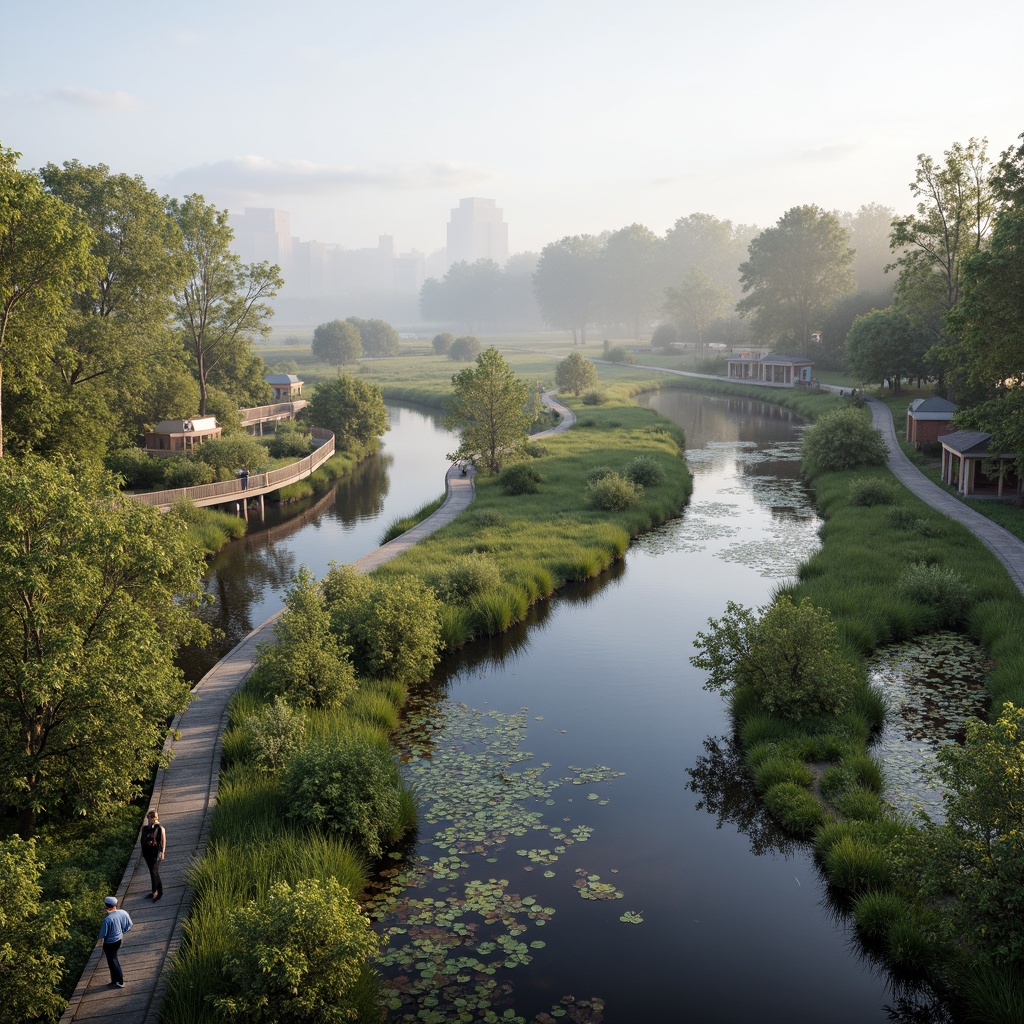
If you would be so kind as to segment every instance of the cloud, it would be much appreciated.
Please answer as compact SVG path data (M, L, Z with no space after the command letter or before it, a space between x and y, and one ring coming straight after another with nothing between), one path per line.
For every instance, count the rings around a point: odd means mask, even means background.
M480 170L453 163L393 166L375 169L355 166L331 166L296 160L274 160L255 155L247 155L183 169L169 179L170 186L183 193L207 191L249 198L282 194L331 195L366 187L393 190L408 190L428 188L452 189L486 180L490 176Z
M107 92L66 87L47 91L44 95L48 98L71 105L99 110L116 111L130 111L141 110L144 106L141 99L123 91Z

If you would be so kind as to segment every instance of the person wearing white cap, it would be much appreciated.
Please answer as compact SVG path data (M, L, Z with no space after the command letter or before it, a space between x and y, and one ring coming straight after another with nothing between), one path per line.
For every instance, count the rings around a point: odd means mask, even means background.
M106 913L100 931L97 945L102 947L109 967L112 987L124 988L124 979L118 956L124 933L130 930L132 922L127 912L118 908L116 896L107 896L105 900Z

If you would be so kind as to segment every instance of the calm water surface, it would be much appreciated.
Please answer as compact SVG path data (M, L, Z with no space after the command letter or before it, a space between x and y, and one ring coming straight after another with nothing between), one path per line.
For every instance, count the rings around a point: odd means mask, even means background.
M889 1020L887 979L861 960L849 930L829 909L810 854L778 836L737 774L721 698L702 689L703 675L689 665L694 635L731 600L761 606L816 545L816 513L797 479L799 427L789 414L759 402L667 390L646 402L685 428L695 489L685 514L633 545L623 562L596 581L561 593L508 635L456 653L423 691L402 741L403 765L424 803L415 847L386 874L375 912L389 945L381 968L391 987L392 1021L487 1020L508 1011L517 1019L642 1024L646 1022L868 1022ZM426 414L393 408L385 456L294 523L282 523L227 549L211 568L210 591L224 598L217 619L235 640L280 607L284 586L301 563L321 576L331 559L349 562L375 547L385 524L439 494L451 440Z

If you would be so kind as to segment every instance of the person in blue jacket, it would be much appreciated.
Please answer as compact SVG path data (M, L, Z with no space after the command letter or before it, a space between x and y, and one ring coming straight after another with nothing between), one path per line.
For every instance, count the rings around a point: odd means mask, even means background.
M116 896L109 896L105 898L106 913L100 929L97 945L102 946L109 968L111 979L110 986L124 988L124 979L118 956L124 933L130 930L133 924L127 911L118 908Z

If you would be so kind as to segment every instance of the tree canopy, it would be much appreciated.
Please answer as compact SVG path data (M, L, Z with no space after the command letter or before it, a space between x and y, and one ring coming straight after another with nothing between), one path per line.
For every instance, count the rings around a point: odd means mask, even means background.
M319 324L314 331L311 346L312 353L320 360L336 367L356 361L363 352L362 338L359 330L352 322L336 319L329 322Z
M820 330L824 317L836 300L855 290L851 266L854 254L848 243L848 236L836 216L813 205L793 207L781 217L775 226L762 232L750 243L748 259L739 267L745 296L737 305L740 314L751 318L753 334L757 341L773 344L777 351L795 350L795 354L807 355L811 348L813 334Z
M307 418L312 424L331 430L335 435L336 449L341 450L362 450L375 446L377 441L390 427L382 394L378 386L347 374L343 374L318 385L307 407Z
M278 266L264 262L244 265L230 247L233 235L226 211L207 204L202 196L194 194L182 200L170 199L169 209L180 230L184 242L185 272L183 283L175 290L175 319L200 389L199 416L207 413L211 385L219 385L229 393L237 406L252 400L251 387L239 388L239 381L251 381L253 371L261 382L263 363L252 352L253 337L267 334L273 309L267 304L283 283ZM259 396L269 400L270 393L264 384L265 395Z
M354 316L347 318L346 322L356 328L360 336L363 352L370 357L387 357L397 355L400 347L399 335L391 325L385 321L378 319L364 319Z
M452 378L453 392L445 419L446 426L460 432L460 444L456 451L448 456L452 460L472 460L489 473L497 473L505 462L516 459L524 449L531 420L527 410L530 394L529 386L517 378L497 349L491 346L477 357L475 367L464 369Z
M574 338L585 344L587 327L597 319L601 290L601 268L600 259L602 247L599 239L591 234L565 237L544 247L533 275L534 291L544 319L552 327L572 331Z
M577 396L583 391L596 387L598 382L597 370L593 362L584 358L580 353L573 351L557 365L555 373L556 384L560 389L568 391Z
M930 336L905 314L893 308L883 310L873 310L857 318L853 323L846 337L845 350L847 368L862 383L889 383L894 394L900 394L902 380L925 375L925 355L930 346Z
M19 463L0 459L0 804L19 815L21 835L31 836L38 815L77 813L135 799L153 768L168 720L186 704L188 690L173 659L181 643L202 638L203 628L190 612L201 598L202 553L188 539L174 517L120 496L114 479L101 471L81 469L75 475L60 461L29 456Z

